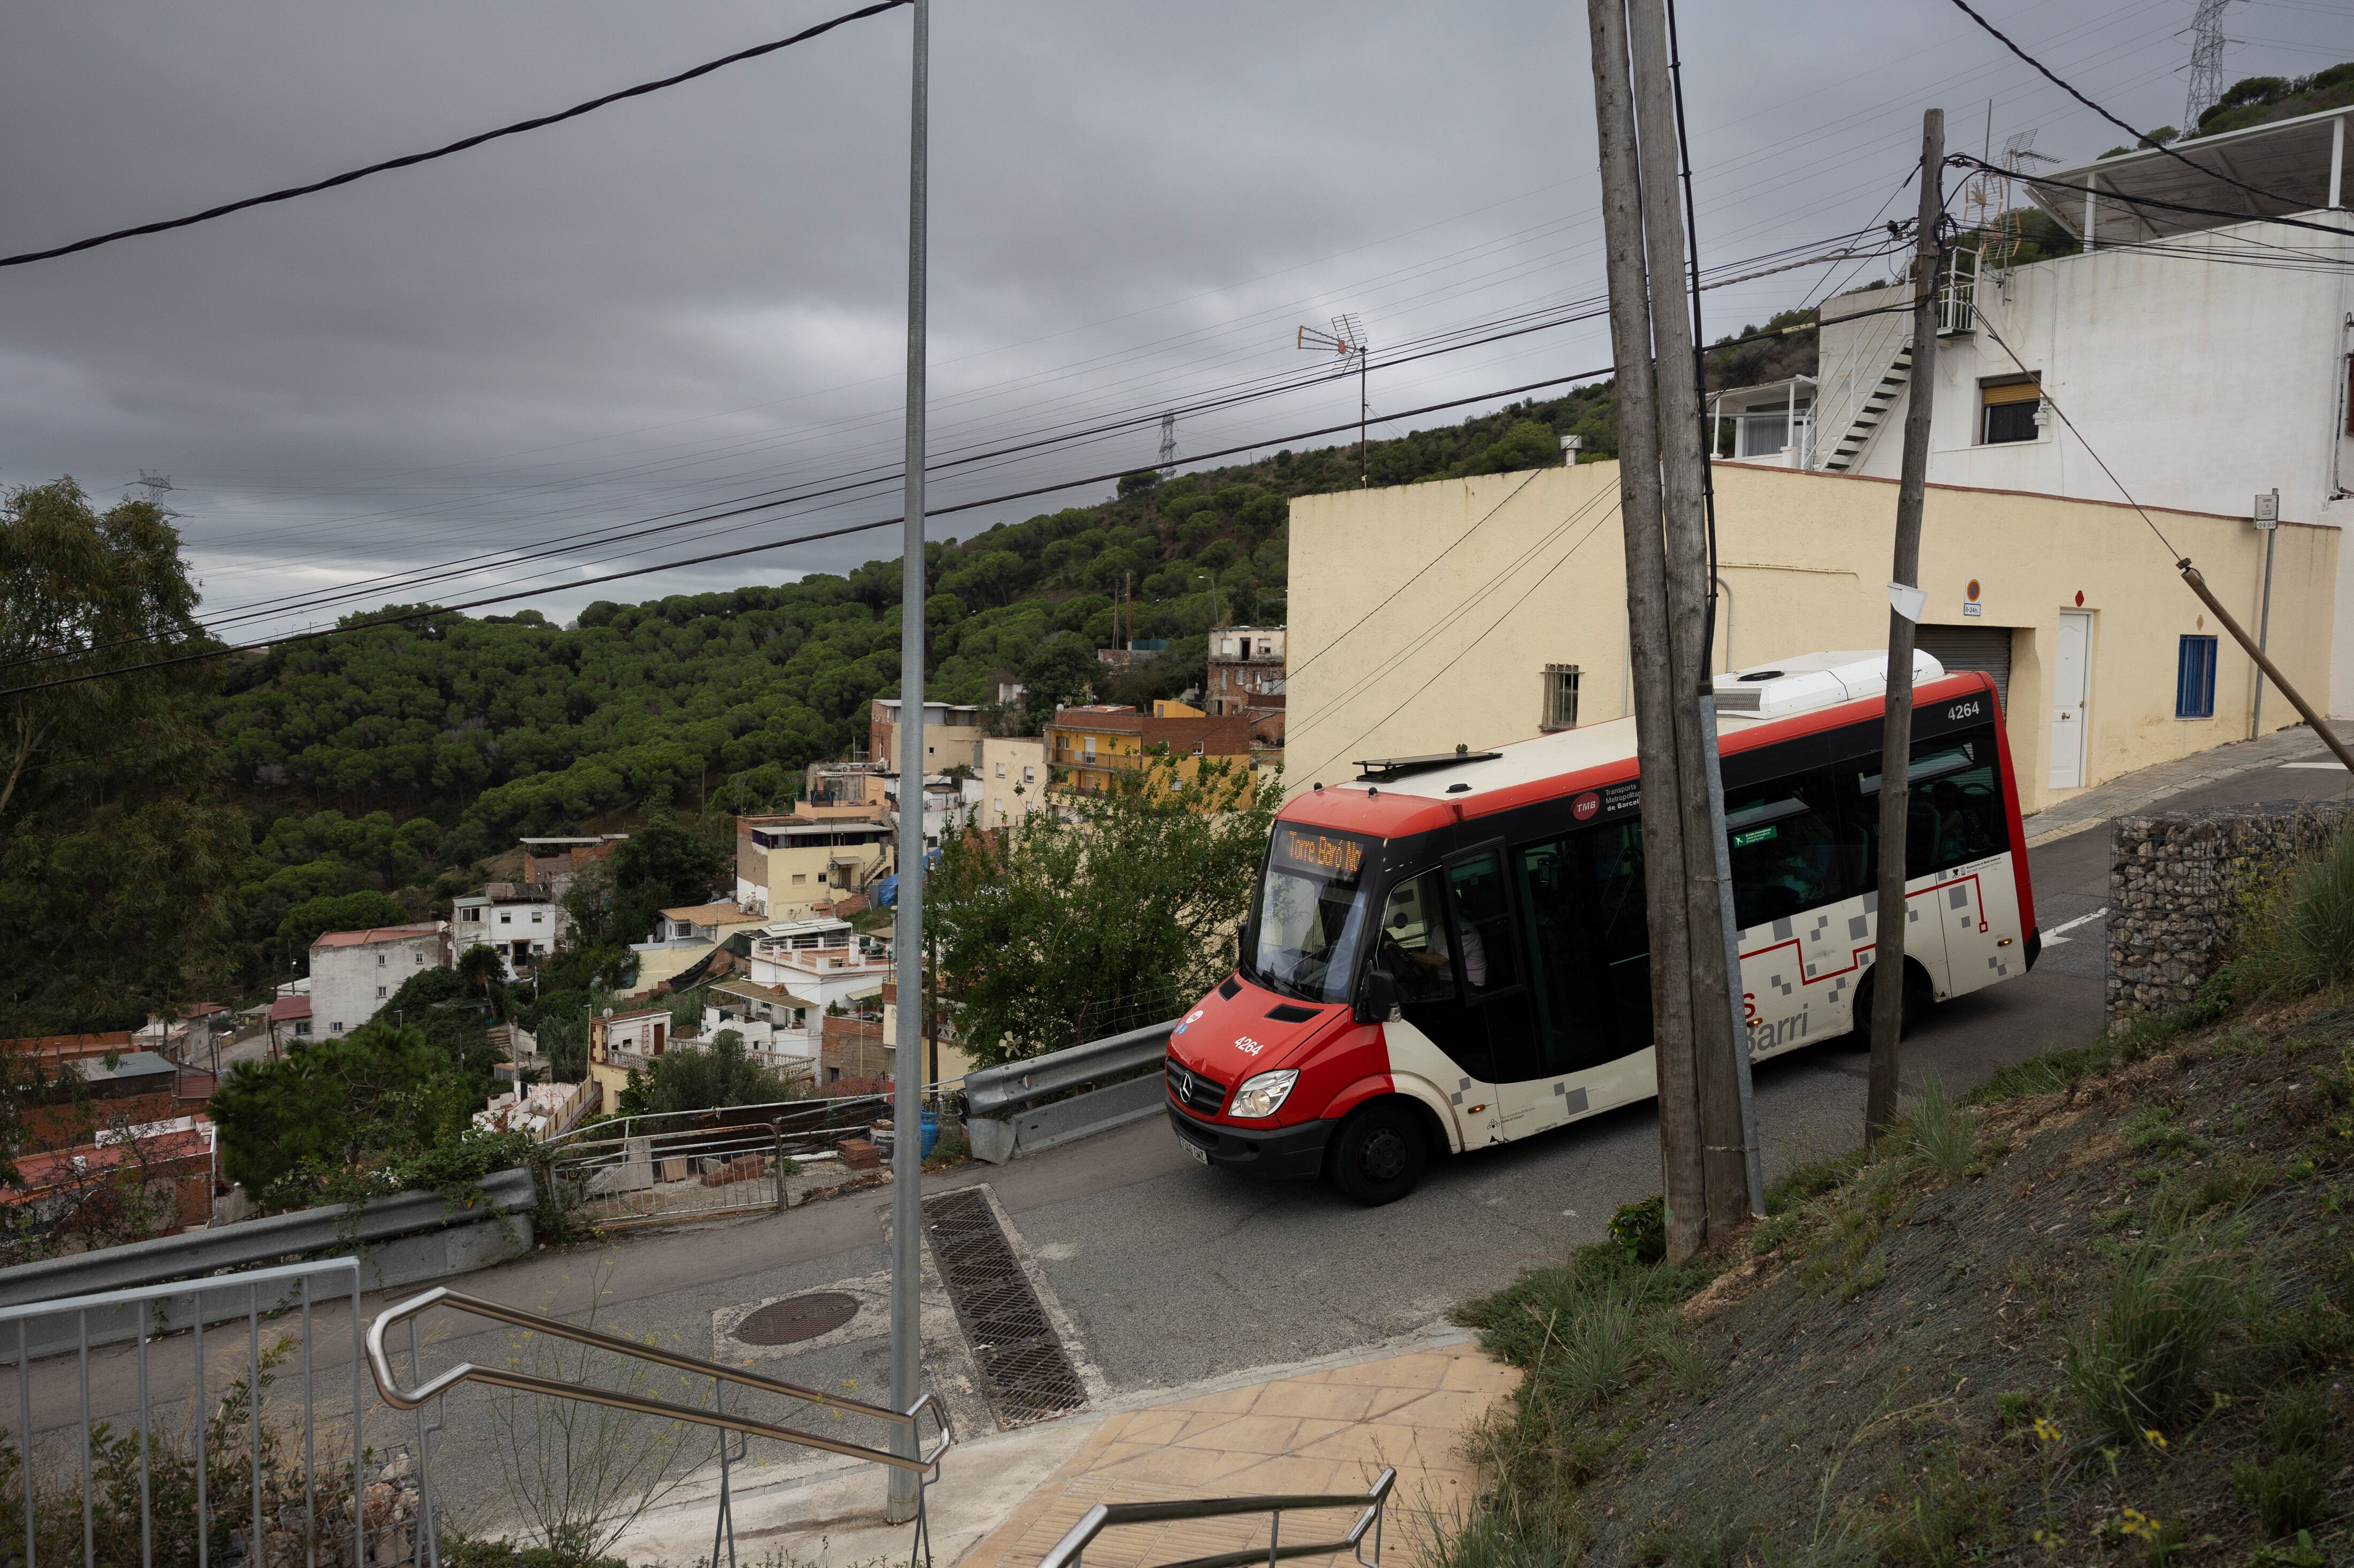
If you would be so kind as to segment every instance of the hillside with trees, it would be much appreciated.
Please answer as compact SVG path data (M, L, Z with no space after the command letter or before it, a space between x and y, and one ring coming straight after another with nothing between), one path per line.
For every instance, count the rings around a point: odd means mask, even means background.
M37 698L19 723L42 739L2 810L24 827L9 846L11 950L40 953L39 931L73 938L14 975L0 1005L0 1033L128 1026L171 1001L249 994L290 971L318 932L445 913L451 895L499 873L518 835L629 828L669 812L711 839L724 864L726 815L788 806L805 766L864 745L871 698L897 690L899 565L878 558L848 572L632 603L598 601L566 627L534 610L472 617L427 605L390 607L397 621L116 683L120 697ZM1207 630L1220 620L1286 620L1288 501L1357 485L1360 457L1352 445L1292 451L1167 480L1150 470L1127 476L1109 496L928 546L928 692L937 700L989 705L1005 677L1026 683L1031 702L992 719L1006 731L1034 730L1058 700L1150 701L1201 681ZM70 518L77 549L117 549L154 602L106 609L102 569L90 575L90 614L146 615L171 647L198 646L194 598L168 518L142 502L98 514L69 482L18 493L0 519L0 576L35 569L59 515ZM1558 464L1561 435L1577 434L1589 459L1616 455L1613 389L1607 382L1371 443L1373 479L1390 485ZM169 818L197 834L149 898L133 879L92 871ZM1124 636L1171 641L1168 653L1124 672L1108 672L1092 652ZM132 726L153 736L147 768L122 763L122 704L154 716ZM630 904L668 895L668 878L652 875ZM28 621L9 637L30 652L39 635Z

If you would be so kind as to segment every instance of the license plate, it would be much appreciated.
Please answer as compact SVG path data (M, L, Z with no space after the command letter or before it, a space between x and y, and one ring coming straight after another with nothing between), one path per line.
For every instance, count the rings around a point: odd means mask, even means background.
M1180 1139L1181 1145L1195 1162L1206 1167L1209 1163L1206 1151L1188 1140Z

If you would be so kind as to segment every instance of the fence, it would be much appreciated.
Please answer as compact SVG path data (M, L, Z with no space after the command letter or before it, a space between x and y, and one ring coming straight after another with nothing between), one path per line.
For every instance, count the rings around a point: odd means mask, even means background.
M22 1552L23 1568L243 1564L255 1568L370 1568L410 1559L418 1548L415 1499L404 1457L375 1468L365 1447L360 1262L345 1256L186 1283L161 1284L0 1308L0 1350L16 1381L6 1446L0 1449L0 1558ZM134 1323L129 1345L94 1346L90 1328L127 1314ZM44 1356L35 1347L44 1341L70 1343L69 1352ZM212 1330L227 1311L243 1329Z
M865 1134L895 1111L889 1096L873 1095L618 1118L548 1139L550 1197L572 1216L604 1228L671 1223L788 1206L787 1178L794 1162L835 1159L840 1140ZM924 1092L926 1113L951 1127L959 1097L931 1087Z

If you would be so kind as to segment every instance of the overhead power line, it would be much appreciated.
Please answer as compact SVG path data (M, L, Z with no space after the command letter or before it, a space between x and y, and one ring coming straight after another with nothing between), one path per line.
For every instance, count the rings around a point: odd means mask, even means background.
M2169 146L2154 141L2076 89L2020 47L1964 0L1951 0L1954 5L1996 40L2073 99L2135 139L2136 144L2152 147L2190 168L2247 192L2296 208L2306 205L2296 199L2244 182L2227 174L2198 163Z
M2284 216L2241 213L2127 194L2112 187L2093 192L2095 200L2190 215L2217 217L2235 224L2263 222L2343 238L2349 229ZM1948 164L2005 175L2013 181L2082 196L2085 187L2023 171L2005 170L1963 152L1947 157ZM2327 260L2319 253L2304 253L2313 260Z
M194 226L256 207L278 203L346 185L374 175L430 162L500 139L566 122L620 101L642 96L688 82L730 65L773 53L816 37L845 25L909 4L911 0L878 0L787 37L729 54L671 76L611 92L557 112L505 125L430 150L390 159L311 183L232 202L184 217L127 228L59 246L0 258L0 267L16 266L70 255L124 239Z

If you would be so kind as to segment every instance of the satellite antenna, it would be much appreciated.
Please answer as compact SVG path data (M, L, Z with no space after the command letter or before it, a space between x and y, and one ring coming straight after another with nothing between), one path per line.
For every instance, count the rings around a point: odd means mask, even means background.
M1367 380L1368 346L1361 320L1351 313L1333 317L1331 332L1303 325L1298 329L1296 346L1300 349L1335 355L1345 363L1353 356L1360 375L1361 402L1360 431L1361 488L1369 488L1369 461L1366 432L1369 416Z
M1172 411L1164 413L1161 418L1159 454L1159 466L1164 478L1173 477L1177 447L1176 439L1176 414Z
M2223 13L2234 0L2199 0L2190 32L2193 37L2188 91L2180 135L2196 136L2200 118L2223 94L2223 48L2228 41L2222 31Z

